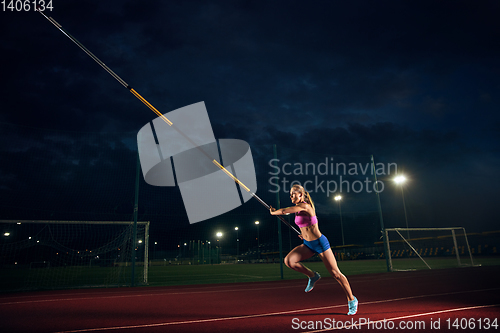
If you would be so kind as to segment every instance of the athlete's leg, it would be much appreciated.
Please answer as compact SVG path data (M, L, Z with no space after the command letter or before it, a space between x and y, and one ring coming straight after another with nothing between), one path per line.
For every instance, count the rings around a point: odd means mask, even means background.
M286 257L285 256L284 262L286 266L311 278L315 276L314 272L300 263L302 261L311 258L315 253L303 244L301 244L290 251Z
M343 275L338 267L335 257L331 249L329 249L319 255L323 262L325 266L330 273L339 283L342 287L347 297L348 301L354 300L354 296L352 293L350 285L346 277Z

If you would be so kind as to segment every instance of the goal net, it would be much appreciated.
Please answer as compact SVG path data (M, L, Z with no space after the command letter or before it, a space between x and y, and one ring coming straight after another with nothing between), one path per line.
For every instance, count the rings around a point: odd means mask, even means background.
M2 273L0 277L0 291L97 287L125 286L148 283L148 256L149 222L137 222L137 227L135 231L134 222L112 221L30 221L0 220L1 239L0 266Z
M390 271L444 268L468 266L475 266L467 237L465 229L461 227L450 227L448 228L397 228L385 229L385 244L388 251L388 262Z

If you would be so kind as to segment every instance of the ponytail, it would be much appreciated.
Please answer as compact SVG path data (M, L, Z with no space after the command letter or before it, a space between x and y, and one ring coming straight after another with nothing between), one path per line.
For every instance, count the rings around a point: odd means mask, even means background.
M310 192L308 192L304 190L304 197L306 202L311 205L314 210L315 210L315 207L312 199L309 193Z

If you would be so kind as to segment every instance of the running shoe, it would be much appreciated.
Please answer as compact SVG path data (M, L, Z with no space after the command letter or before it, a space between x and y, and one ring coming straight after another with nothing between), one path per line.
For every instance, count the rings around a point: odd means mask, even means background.
M354 300L350 301L348 301L349 313L348 311L347 315L355 315L357 313L358 307L358 301L356 297L354 297Z
M313 289L316 282L320 280L321 277L319 273L317 272L315 272L315 275L313 277L309 278L309 281L307 286L305 290L305 292L309 292Z

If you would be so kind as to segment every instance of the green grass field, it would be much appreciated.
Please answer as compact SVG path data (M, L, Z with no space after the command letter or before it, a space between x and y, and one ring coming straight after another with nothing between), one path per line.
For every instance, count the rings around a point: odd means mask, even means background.
M227 264L225 265L206 265L192 266L186 265L159 267L150 267L149 280L149 286L156 286L179 285L194 284L227 283L265 281L281 280L280 264L241 264L235 265ZM342 262L340 266L344 274L349 275L387 272L385 261L372 261L358 261ZM314 271L318 271L323 276L329 275L322 262L310 262L305 265ZM300 279L305 277L301 274L296 272L284 266L283 269L283 279Z
M224 265L183 265L153 266L149 268L149 286L164 286L179 285L225 283L268 281L281 280L280 268L280 264L241 264L235 265L228 264ZM343 261L339 262L339 267L345 276L364 274L387 273L386 260L354 260L352 261ZM428 269L423 262L418 259L398 259L393 261L393 265L395 269ZM457 267L456 259L443 259L429 258L427 261L432 269L439 269ZM325 277L329 275L322 262L307 262L305 265L311 269L318 272ZM475 259L475 264L488 265L500 265L500 257L492 257ZM283 266L283 275L284 279L304 279L303 275Z
M25 268L2 268L0 276L0 292L6 292L27 290L105 287L126 286L131 284L131 267L98 267L76 266L74 267L60 267L29 269ZM281 280L280 264L262 264L181 265L169 264L163 266L153 265L149 267L148 286L163 286L250 282ZM364 274L387 273L386 260L362 260L342 261L338 263L341 270L346 276ZM397 259L393 261L393 267L397 270L420 269L428 269L423 262L418 259ZM457 259L437 258L425 258L432 269L439 269L457 267ZM485 266L490 265L500 265L500 257L476 257L474 263ZM304 264L311 269L317 271L324 277L330 276L321 261L311 261ZM303 275L283 266L283 279L305 279ZM141 286L141 275L145 268L139 265L136 269L136 285Z

